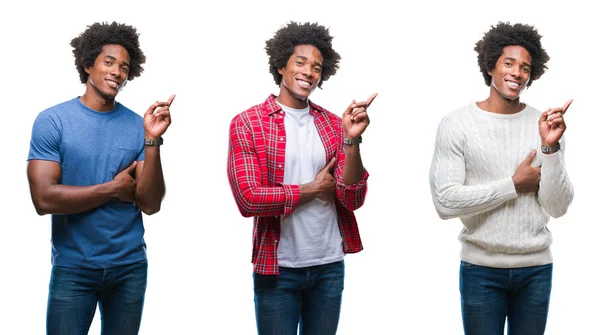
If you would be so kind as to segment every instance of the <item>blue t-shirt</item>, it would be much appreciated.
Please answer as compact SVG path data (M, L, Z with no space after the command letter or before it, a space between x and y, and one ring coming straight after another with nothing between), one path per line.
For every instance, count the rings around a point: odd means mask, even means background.
M97 112L83 105L78 97L50 108L40 113L33 124L28 160L45 160L58 162L61 166L61 177L58 184L73 186L87 186L105 183L114 179L115 175L127 167L135 160L140 161L144 160L144 135L143 118L119 103L109 112ZM144 232L141 211L135 204L114 199L94 209L81 213L69 215L52 215L52 264L58 266L81 268L109 268L129 264L146 259L146 246L143 238Z

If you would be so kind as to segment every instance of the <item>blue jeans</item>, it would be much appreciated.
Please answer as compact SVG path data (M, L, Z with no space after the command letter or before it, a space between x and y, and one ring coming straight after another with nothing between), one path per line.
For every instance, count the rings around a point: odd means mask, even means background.
M138 334L142 313L147 280L147 261L143 260L129 265L106 269L92 269L72 268L53 266L50 280L47 313L47 335L74 335L87 334L94 316L97 303L100 309L102 324L102 334L111 335L123 335Z
M475 265L461 261L460 272L460 289L463 324L465 335L503 335L506 318L508 321L508 335L539 335L544 334L549 306L552 278L552 264L521 268L493 268Z
M302 268L288 268L280 267L280 276L254 274L254 296L257 327L259 335L296 335L300 324L300 335L327 335L336 333L340 314L341 302L344 285L344 262L340 261L328 264Z

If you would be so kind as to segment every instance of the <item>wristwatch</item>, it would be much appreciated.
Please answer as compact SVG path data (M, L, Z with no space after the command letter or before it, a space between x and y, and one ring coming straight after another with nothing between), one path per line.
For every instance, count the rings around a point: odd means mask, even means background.
M548 154L550 153L554 153L560 150L560 143L558 142L552 146L546 146L542 145L541 148L542 153Z
M158 140L146 139L144 140L144 144L148 146L159 146L163 144L163 139L161 136Z
M345 138L343 140L344 144L347 145L351 145L358 144L362 143L362 136L359 136L359 137L355 139Z

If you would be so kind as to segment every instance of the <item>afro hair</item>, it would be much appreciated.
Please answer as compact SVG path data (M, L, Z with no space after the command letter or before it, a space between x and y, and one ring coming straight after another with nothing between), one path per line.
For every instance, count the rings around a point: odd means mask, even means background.
M103 46L111 44L120 45L126 49L130 58L130 63L128 75L128 81L140 76L143 71L142 63L145 63L145 56L140 48L137 30L134 27L127 25L114 22L112 23L95 23L90 26L82 33L77 37L72 40L70 44L73 48L73 53L75 57L75 64L79 74L81 83L86 83L88 78L88 73L85 72L85 68L93 66L99 54L102 52Z
M323 58L323 63L321 77L318 87L321 88L322 83L334 75L339 67L339 62L341 57L332 47L332 41L333 37L329 34L329 29L315 23L308 22L301 24L295 22L291 22L276 32L273 38L267 40L265 49L269 57L269 69L274 78L276 84L280 85L283 76L278 72L278 69L285 67L294 50L297 45L312 45L318 49L321 53Z
M526 24L516 24L512 25L508 22L500 22L495 26L491 26L490 30L484 34L483 38L477 42L474 49L478 54L478 64L487 86L490 86L492 78L487 71L494 69L498 60L506 46L520 46L524 48L528 51L532 58L530 81L528 82L527 87L531 85L533 81L539 79L544 73L547 68L546 64L550 59L548 55L541 45L541 36L534 27Z

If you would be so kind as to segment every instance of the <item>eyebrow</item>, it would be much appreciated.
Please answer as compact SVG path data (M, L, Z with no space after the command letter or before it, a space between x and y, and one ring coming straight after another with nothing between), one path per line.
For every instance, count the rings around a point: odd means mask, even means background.
M308 61L308 58L304 56L296 55L296 58L299 58L305 61ZM322 67L322 64L320 62L316 61L315 60L315 64L318 66Z
M509 60L515 62L516 62L516 59L511 57L505 57L505 60ZM528 62L523 62L524 65L530 67L531 67L531 64L527 63Z
M108 55L103 56L106 58L112 59L110 60L116 61L117 59L115 57ZM130 65L128 62L124 61L123 60L123 64L127 66L131 66Z

